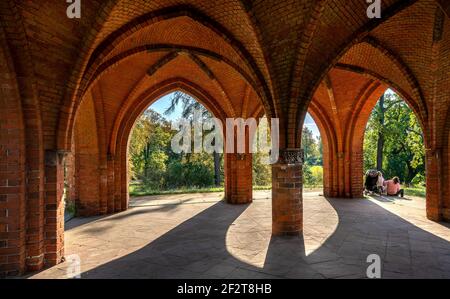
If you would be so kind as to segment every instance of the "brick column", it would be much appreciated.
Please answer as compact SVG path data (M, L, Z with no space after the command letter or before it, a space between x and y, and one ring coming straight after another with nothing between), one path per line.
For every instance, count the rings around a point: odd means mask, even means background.
M302 153L301 149L289 149L280 151L280 159L272 168L272 235L301 235L303 228L303 214L302 191Z
M25 268L25 235L26 231L25 218L25 192L24 183L25 179L24 172L24 165L23 153L18 147L19 142L8 138L8 131L2 127L2 123L0 118L0 222L0 279L6 276L11 276L18 275L24 272ZM15 125L12 121L10 126Z
M115 158L113 155L109 154L107 156L107 182L108 180L107 189L107 214L111 214L115 212L115 203L114 199L115 185L115 172L114 174L115 168Z
M64 203L62 199L63 197L64 185L64 154L55 150L46 150L45 155L45 264L48 266L52 266L61 262L64 254Z
M244 204L251 203L253 199L252 188L252 154L249 153L245 154L236 154L225 154L225 167L226 171L225 178L225 198L228 204Z
M427 218L434 221L442 221L441 200L442 195L441 180L442 176L441 169L441 165L442 161L441 156L441 149L427 149L426 152L426 210Z

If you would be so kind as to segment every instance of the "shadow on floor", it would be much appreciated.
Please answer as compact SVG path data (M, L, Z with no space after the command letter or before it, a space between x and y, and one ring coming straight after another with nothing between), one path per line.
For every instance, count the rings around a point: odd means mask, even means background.
M76 228L90 223L97 222L112 222L115 220L126 218L137 215L150 213L161 212L171 212L179 208L181 204L185 203L187 202L181 202L183 203L166 204L150 206L144 206L147 207L154 207L151 209L146 209L144 210L138 209L142 206L132 206L128 209L126 213L109 214L105 215L89 217L76 217L71 219L65 223L65 231L69 231Z
M450 242L417 227L404 219L367 200L361 199L350 200L326 199L337 212L339 220L336 230L317 250L308 255L305 254L305 240L301 237L271 237L263 263L259 267L243 261L230 254L227 242L227 232L239 216L247 209L249 205L235 206L220 202L191 218L141 249L130 254L97 267L82 274L82 278L236 278L240 279L279 278L366 278L366 270L369 265L366 261L368 255L375 254L379 255L382 261L382 278L450 278ZM254 231L255 242L260 241ZM252 255L259 252L249 252L249 260ZM248 244L244 242L243 251ZM245 238L253 238L247 234Z

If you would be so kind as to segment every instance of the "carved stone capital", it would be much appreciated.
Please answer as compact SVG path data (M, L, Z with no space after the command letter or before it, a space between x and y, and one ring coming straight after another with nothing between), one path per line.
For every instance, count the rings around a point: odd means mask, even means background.
M46 150L45 153L45 165L48 166L56 166L59 164L63 164L64 162L64 160L69 153L70 155L70 151L60 150Z
M237 156L237 160L242 161L246 160L246 154L244 153L238 153Z
M304 151L301 149L281 149L280 152L279 159L279 163L284 164L303 164L304 162Z

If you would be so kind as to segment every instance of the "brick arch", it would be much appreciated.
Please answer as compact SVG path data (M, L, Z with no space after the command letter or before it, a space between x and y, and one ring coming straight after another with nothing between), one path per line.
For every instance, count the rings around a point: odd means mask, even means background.
M430 206L434 209L438 209L438 215L436 215L436 220L450 219L450 205L448 200L445 199L450 198L450 188L448 183L450 180L450 175L449 171L450 163L450 109L447 109L446 116L446 120L442 132L442 149L435 151L429 151L428 154L432 156L440 157L442 161L440 165L432 165L436 167L436 169L432 169L439 174L440 178L438 182L439 189L441 189L436 192L442 192L435 202ZM426 209L429 209L428 205Z
M363 171L363 144L367 123L374 108L379 99L390 86L383 82L377 81L373 81L368 87L355 106L349 125L349 132L346 138L346 147L348 152L350 152L350 164L353 166L349 168L350 172L348 177L349 181L345 183L350 187L349 191L352 197L357 197L361 196L361 187L363 183L362 175ZM394 89L411 109L418 119L424 135L424 147L427 148L429 144L430 140L429 132L427 128L428 124L421 120L417 110L415 110L405 96Z
M292 86L291 91L291 107L296 114L296 121L291 123L297 127L289 129L297 133L293 145L298 146L299 142L299 132L298 128L301 128L306 112L308 105L312 99L315 92L328 73L353 46L366 40L370 33L372 31L384 24L387 21L409 7L415 4L419 0L410 0L406 1L397 1L383 11L383 18L379 19L372 19L353 32L347 39L342 42L335 52L331 53L324 59L324 63L319 67L314 67L318 71L306 73L311 76L311 80L300 77L296 73L305 75L304 69L298 70L294 69ZM303 60L309 54L298 54L298 58L296 62L296 69L303 65ZM298 101L306 103L302 107L300 104L300 109L296 109ZM307 84L306 88L301 89L302 84ZM313 51L308 46L307 52ZM314 32L316 30L313 26L311 31ZM322 11L323 7L317 12L320 13ZM391 59L395 55L390 55ZM419 100L424 101L421 97Z
M59 148L67 148L69 139L70 133L73 128L73 119L77 108L83 96L89 87L89 82L85 79L93 77L96 70L100 65L103 59L113 48L130 34L143 27L176 17L183 16L191 18L216 33L217 36L228 45L232 47L245 64L250 70L252 79L256 80L257 89L261 94L261 98L265 104L267 112L272 114L271 94L264 75L253 58L243 45L225 28L220 24L192 7L185 5L166 8L140 16L109 35L106 39L101 42L95 50L90 51L81 73L78 68L74 68L79 72L75 90L70 91L66 97L60 113L59 125L57 143Z
M250 85L258 94L262 99L263 95L259 91L257 83L252 80L240 66L223 56L210 51L204 50L200 48L174 45L168 44L159 44L157 45L147 45L131 49L103 63L89 81L89 86L91 86L100 80L110 70L117 66L119 64L136 55L143 53L147 51L162 52L168 51L169 53L176 53L176 55L180 55L180 53L187 53L190 55L196 55L201 57L205 57L220 61L226 64L232 68L240 75L242 79ZM166 64L172 60L172 59L158 65L158 69L163 67Z
M392 62L392 64L398 68L402 72L403 76L408 82L412 92L407 94L403 92L404 97L407 95L414 98L417 103L416 112L420 118L425 122L428 117L429 111L425 101L422 89L416 77L412 71L399 55L395 54L395 53L373 37L368 36L363 40L367 43L377 49ZM395 82L395 78L389 78L391 82L391 86ZM410 106L414 103L410 100ZM395 85L401 86L397 84Z
M339 184L338 177L339 176L338 172L337 159L334 153L338 152L337 138L335 130L329 116L324 112L326 111L317 101L312 101L308 107L308 111L319 129L323 146L323 189L324 195L332 197L337 195L336 190Z
M114 129L110 139L109 151L108 155L114 160L114 171L115 175L114 186L114 212L125 210L128 206L128 186L127 157L129 137L136 120L149 106L163 96L177 90L182 91L190 95L203 105L216 117L223 120L228 116L214 101L209 94L200 87L193 83L181 78L174 78L149 88L136 98L134 102L123 107L123 111L115 121Z
M0 241L2 249L10 253L7 258L0 263L0 271L12 275L16 275L25 271L26 267L25 261L27 252L26 249L26 196L25 192L26 188L26 152L25 127L21 99L19 91L19 86L13 62L3 29L0 27L0 83L2 87L0 89L0 106L3 110L0 114L0 201L2 208L2 222L0 225Z
M268 75L265 68L261 50L259 46L260 40L257 33L259 27L252 21L252 16L250 12L252 4L247 1L239 0L234 0L221 3L214 3L207 0L202 0L192 1L186 0L167 1L163 0L150 2L145 0L112 0L104 7L108 8L97 23L105 25L103 27L99 26L95 28L96 39L93 43L93 49L98 47L106 39L119 31L124 27L135 22L144 21L148 16L155 15L159 13L168 15L160 18L167 19L177 15L188 15L193 18L198 19L198 23L209 23L215 28L218 33L241 45L254 59L267 77ZM125 13L121 11L124 8L131 9Z
M323 97L323 92L315 97L308 107L308 111L314 115L319 128L323 127L321 134L324 145L329 144L327 152L324 149L324 195L334 197L358 197L362 184L359 184L360 179L353 179L354 174L362 167L362 146L356 149L351 146L352 142L358 140L362 140L364 136L365 126L372 110L379 96L373 94L381 84L372 80L364 79L368 82L361 86L355 95L350 94L346 97L354 96L354 99L349 103L350 107L351 115L343 115L339 114L343 106L337 106L335 101L342 101L341 92L335 95L339 98L334 98L334 92L339 92L339 89L333 85L329 77L327 81L323 85L323 89L328 93L326 101L329 105L325 107L323 101L318 101L319 97ZM354 137L355 126L361 129L362 136ZM364 123L363 113L367 118ZM361 105L366 105L363 111ZM356 119L360 120L362 123L357 123ZM333 78L337 75L333 73ZM383 88L382 93L387 88ZM359 190L354 192L351 190Z
M105 214L107 211L107 206L105 194L102 194L102 189L101 168L104 167L101 158L102 151L101 140L104 136L101 133L101 124L97 117L102 115L98 110L99 106L95 102L94 91L86 95L79 108L75 121L72 142L72 150L73 160L71 164L74 169L70 169L74 178L71 192L75 195L73 200L76 205L77 214L83 216L94 216L100 214Z
M393 81L391 79L383 77L382 75L368 69L362 68L358 66L337 63L333 69L338 69L359 74L373 79L373 80L383 84L385 86L385 90L389 87L402 97L408 105L414 112L418 119L424 133L425 143L429 145L430 139L428 127L428 121L427 114L424 114L424 109L426 112L426 108L424 108L425 102L422 97L418 102L413 95L411 95ZM413 90L418 90L416 86L414 86ZM362 110L358 110L354 113L358 113ZM325 76L324 82L327 81Z
M436 0L439 6L442 10L447 16L447 18L450 18L450 3L448 1L444 0Z
M52 250L46 250L45 245L53 246L56 240L52 237L46 238L45 234L49 229L45 228L45 219L55 219L55 211L44 208L44 198L45 194L44 185L44 170L52 170L44 168L44 145L41 112L37 89L37 80L34 72L32 55L22 19L18 17L19 9L14 2L8 1L0 5L0 18L2 25L0 31L2 51L7 62L1 69L8 74L9 79L5 86L9 86L8 94L4 94L3 99L8 99L8 105L0 105L0 107L7 107L14 104L13 99L17 99L20 110L21 119L15 119L16 125L23 127L23 132L16 131L19 146L23 141L24 149L24 177L21 184L27 181L24 189L16 192L17 200L25 199L18 206L25 209L19 217L23 217L26 229L19 235L25 237L25 243L20 242L18 247L22 252L20 257L13 262L16 266L14 270L20 273L25 270L34 271L42 269L44 263L53 264L53 258ZM48 194L47 199L49 204L57 199ZM11 112L11 121L14 115L18 116L19 111ZM23 179L17 174L17 182Z
M322 76L322 82L326 82L329 72L333 69L340 69L368 76L389 86L402 96L418 117L422 126L422 128L428 137L427 123L428 119L428 109L419 84L416 78L410 69L398 56L394 54L374 39L366 36L360 41L358 40L342 53L339 56L339 60L332 65L330 65L330 71ZM358 65L346 63L343 61L344 55L351 51L353 47L362 43L366 43L373 47L381 57L387 58L390 64L386 67L397 68L401 73L408 84L408 86L403 86L397 83L397 78L388 75L382 74L375 70L369 65ZM303 113L299 120L300 122L297 128L301 128L306 112L298 111ZM297 138L297 146L301 140ZM318 84L316 88L314 91L318 89ZM297 129L297 135L299 130Z
M295 60L295 63L292 69L291 81L289 85L290 92L289 111L298 111L300 106L298 102L301 97L301 85L303 82L302 73L304 70L308 53L309 53L312 41L320 23L322 14L328 1L326 0L317 0L310 15L306 29L301 36ZM294 142L297 147L301 141L301 136L299 137L298 128L302 128L304 119L306 115L306 109L303 116L297 114L298 120L298 127L295 131L294 138ZM309 107L309 103L304 106Z
M129 131L125 130L125 135L122 132L124 123L135 123L136 119L152 104L162 97L175 91L181 91L193 97L200 103L213 115L217 118L223 121L228 117L230 117L212 98L208 93L199 86L183 78L178 77L164 81L155 86L148 88L134 99L130 99L122 107L114 123L114 128L111 135L110 141L109 152L113 155L115 155L117 145L118 145L119 136L125 136L129 135ZM133 127L127 126L128 130Z
M390 87L400 95L414 112L418 119L424 133L425 146L429 144L430 140L428 123L421 118L420 109L411 96L390 80L368 70L353 66L341 64L337 64L329 74L316 92L314 99L310 103L309 109L316 114L317 123L324 127L323 119L327 119L328 126L335 136L335 147L330 149L325 158L329 164L324 166L325 178L334 177L335 181L325 180L329 187L326 193L330 196L347 197L362 197L363 175L363 143L366 126L373 109L382 94ZM323 140L330 137L324 134ZM323 117L317 116L319 110Z
M394 82L387 78L385 78L381 75L371 71L371 70L361 68L350 65L340 64L336 64L335 68L357 73L367 76L385 85L385 90L389 87L402 97L402 98L408 105L413 111L418 118L423 131L424 132L425 144L428 145L430 140L428 128L427 123L427 116L423 114L422 103L418 102L407 92Z
M154 64L151 68L152 75L182 55L187 54L191 61L197 65L201 71L207 75L211 79L218 81L214 73L199 57L206 58L210 58L216 61L220 61L234 70L240 77L243 81L250 85L253 90L257 91L255 84L245 73L241 68L225 58L217 54L194 47L188 47L169 45L150 45L136 48L128 51L111 59L110 61L105 62L100 71L96 75L90 85L92 87L94 84L99 82L108 72L112 70L120 64L125 62L133 57L144 53L149 50L162 53L170 52ZM233 111L229 99L224 99L225 101L224 105L230 108L228 112ZM226 97L226 93L220 83L221 82L217 82L218 89L222 90ZM141 82L133 88L132 94L141 86ZM141 80L145 85L145 76ZM235 115L228 115L231 117Z
M376 81L368 85L366 90L363 91L355 107L348 125L348 131L345 142L345 152L348 153L347 162L351 166L347 168L348 173L346 173L345 180L346 189L345 190L345 194L353 197L362 197L363 175L363 167L364 155L363 146L366 126L372 112L376 104L388 87Z

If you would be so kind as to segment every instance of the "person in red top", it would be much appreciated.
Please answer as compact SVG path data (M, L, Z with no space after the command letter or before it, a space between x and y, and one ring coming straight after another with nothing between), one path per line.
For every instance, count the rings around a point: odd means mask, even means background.
M401 190L400 181L398 177L395 177L391 180L389 180L385 182L386 186L386 191L388 196L399 196L404 197L404 191L402 188Z

